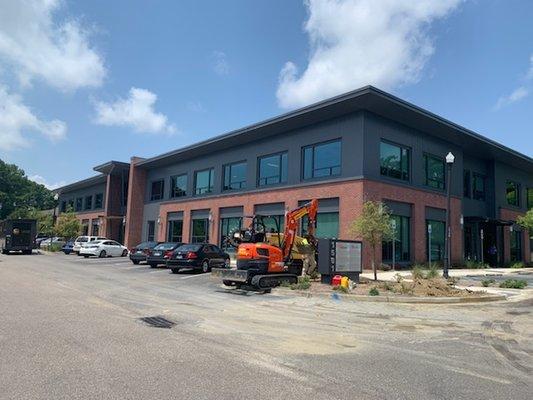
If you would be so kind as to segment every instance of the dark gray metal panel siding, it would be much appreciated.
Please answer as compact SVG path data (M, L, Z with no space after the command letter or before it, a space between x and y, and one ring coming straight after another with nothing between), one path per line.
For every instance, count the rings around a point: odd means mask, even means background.
M167 215L167 219L168 221L173 220L183 220L183 211L180 211L176 212L169 212Z
M205 219L209 218L210 210L208 209L202 209L200 210L192 210L191 213L191 218L194 219Z
M495 163L494 167L495 197L495 201L496 213L500 206L501 207L512 209L516 209L518 211L526 211L527 205L526 191L528 187L533 189L533 175L521 170L512 167L502 163ZM520 207L515 207L507 204L506 195L506 184L507 180L515 181L521 186L520 197Z
M411 207L412 209L411 204L399 202L389 201L384 201L385 204L389 210L391 214L400 216L411 217L411 212L412 214Z
M471 190L473 186L473 175L477 174L485 176L485 201L475 200L472 197L468 198L463 198L463 215L468 216L487 217L494 218L494 188L493 167L492 162L470 155L465 154L464 157L463 169L470 171L471 181Z
M243 207L239 206L237 207L228 207L220 208L219 214L220 218L224 218L241 217L243 216Z
M92 203L94 209L85 211L87 212L98 211L94 207L94 203L95 201L94 196L99 193L102 193L103 197L102 210L104 206L105 208L106 184L102 183L77 190L60 194L58 201L59 201L59 206L61 206L62 201L67 201L71 199L75 200L77 197L82 197L85 203L85 197L92 195L93 197ZM82 212L86 210L82 210Z
M318 199L318 213L337 212L339 211L339 198L328 198L324 199ZM303 200L298 202L299 206L302 206L311 200Z
M271 203L267 204L261 204L255 205L254 210L255 214L272 215L281 215L285 213L285 204L283 203Z
M426 208L426 219L445 222L446 220L446 210L437 208L427 207Z

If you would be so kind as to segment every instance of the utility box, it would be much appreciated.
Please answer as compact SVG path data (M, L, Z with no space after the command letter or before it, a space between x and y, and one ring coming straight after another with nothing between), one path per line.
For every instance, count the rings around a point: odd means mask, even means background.
M359 282L359 276L362 271L362 241L356 241L333 239L318 239L318 271L321 275L321 279L322 283L331 284L332 277L337 274L349 277L352 281Z

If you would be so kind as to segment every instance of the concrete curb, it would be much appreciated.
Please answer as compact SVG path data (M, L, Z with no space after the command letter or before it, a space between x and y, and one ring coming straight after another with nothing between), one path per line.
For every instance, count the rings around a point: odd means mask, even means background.
M357 301L374 302L403 303L408 304L456 304L477 303L481 303L508 300L505 295L494 294L477 297L418 297L396 296L377 296L355 295L332 292L331 294L321 293L312 293L303 291L282 289L277 288L275 292L282 294L294 294L301 297L312 298L312 297L332 300L359 302Z

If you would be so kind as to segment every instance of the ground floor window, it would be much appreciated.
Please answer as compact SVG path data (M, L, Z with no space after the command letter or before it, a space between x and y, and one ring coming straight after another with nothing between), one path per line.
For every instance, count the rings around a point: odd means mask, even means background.
M279 225L279 230L282 234L284 230L284 226L285 216L283 215L271 215L273 216L266 217L263 219L267 233L275 233L278 231L278 227Z
M427 252L431 255L430 261L439 261L444 259L445 253L445 222L432 220L426 220L426 229L427 243L426 248L430 250Z
M99 236L99 225L98 221L93 221L92 224L91 235L94 236Z
M192 226L191 243L209 243L209 219L192 219Z
M316 219L316 229L315 236L318 238L338 238L339 234L339 212L326 212L324 213L318 213ZM301 235L303 236L307 235L308 217L306 216L302 218L300 225L301 227Z
M155 221L148 221L147 224L147 241L154 241L155 237Z
M228 218L221 218L220 223L220 233L219 244L222 249L226 251L230 250L230 251L234 249L232 246L228 245L226 239L232 231L236 229L240 229L242 225L242 217L230 217Z
M391 218L395 223L394 254L395 262L405 262L410 261L410 217L391 215ZM382 242L382 260L385 262L392 262L393 258L393 241Z
M510 253L511 261L513 262L522 261L522 233L521 231L513 230L510 234Z
M168 231L167 238L169 242L175 242L180 243L184 240L182 240L183 222L182 220L170 220L168 223Z
M89 235L89 220L87 219L83 220L82 221L82 235L86 235L85 236Z

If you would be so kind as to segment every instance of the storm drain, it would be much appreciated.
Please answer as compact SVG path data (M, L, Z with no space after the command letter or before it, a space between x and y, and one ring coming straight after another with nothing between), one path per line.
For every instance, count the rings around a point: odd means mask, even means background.
M139 318L139 320L149 325L150 326L158 328L165 328L169 329L173 327L175 323L161 316L155 316L151 317L145 317Z

